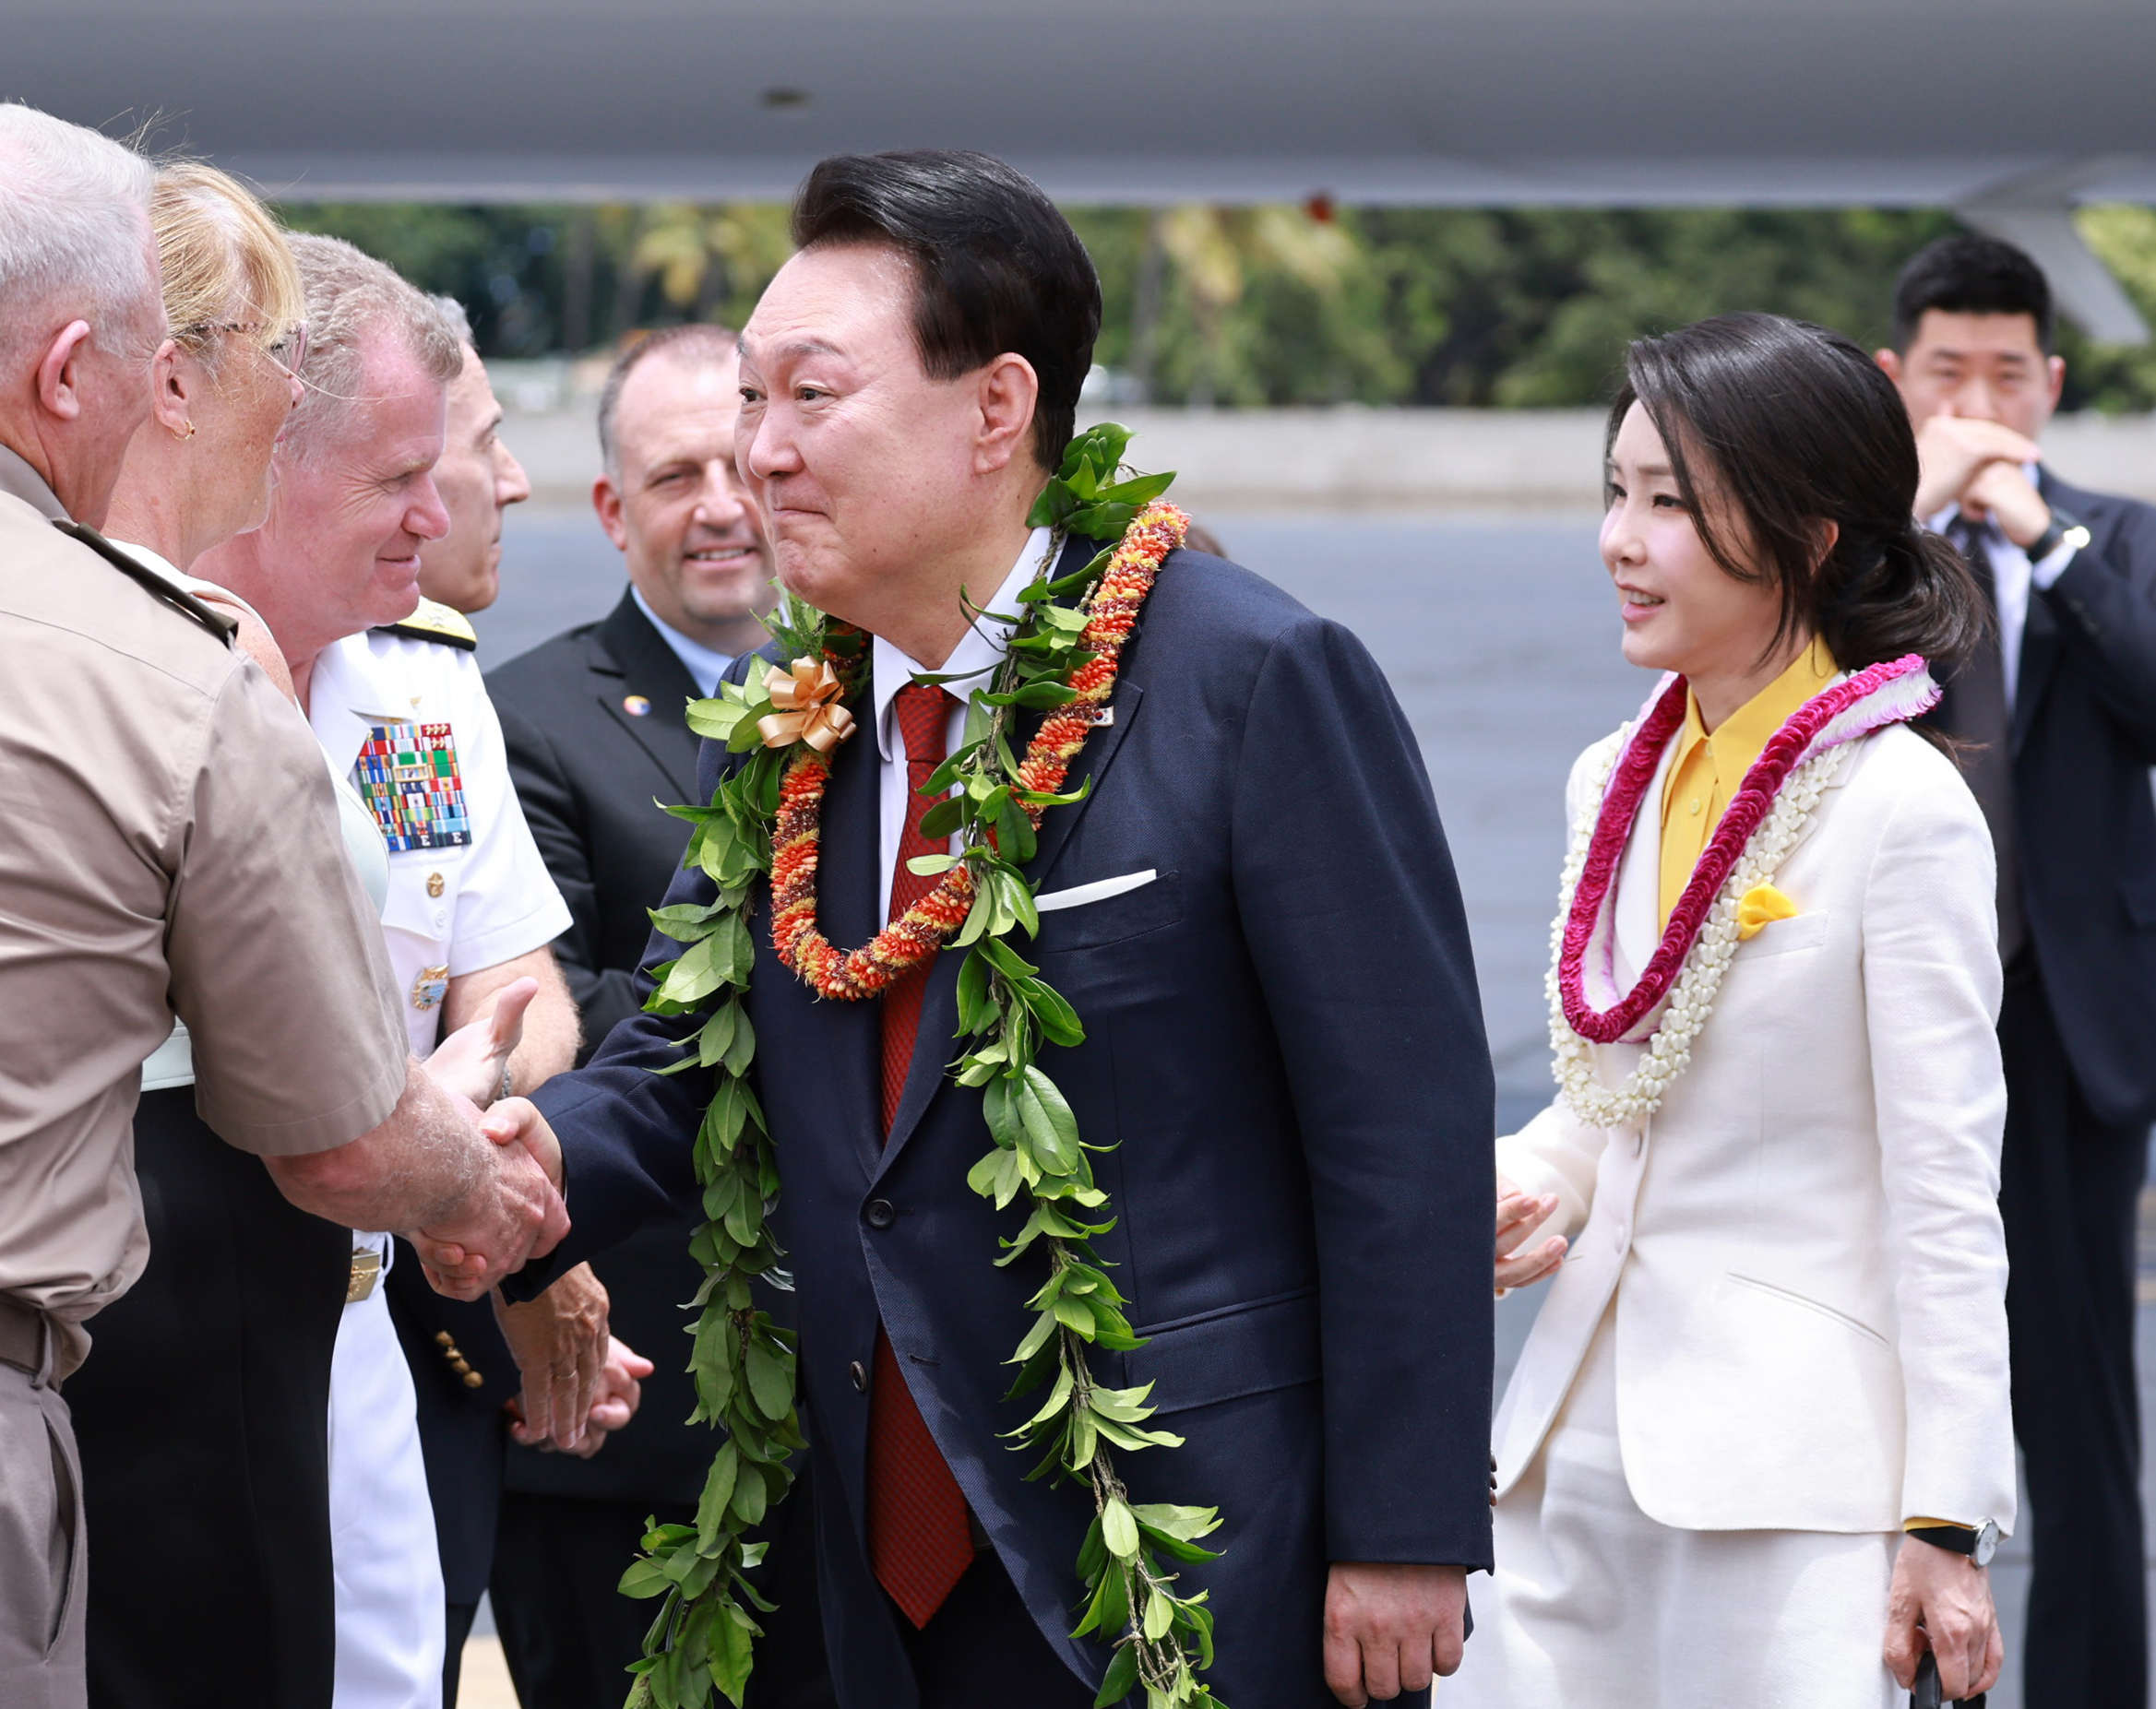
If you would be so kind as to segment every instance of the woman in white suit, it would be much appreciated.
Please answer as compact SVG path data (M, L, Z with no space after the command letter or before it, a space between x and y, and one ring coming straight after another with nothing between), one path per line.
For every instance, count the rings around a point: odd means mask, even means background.
M1626 659L1666 672L1639 718L1579 757L1566 792L1573 834L1550 984L1559 1098L1499 1149L1498 1286L1556 1276L1495 1419L1497 1569L1454 1692L1460 1703L1540 1709L1854 1709L1895 1703L1931 1647L1949 1700L1988 1689L2002 1656L1983 1561L2013 1520L2015 1489L1996 1167L2006 1099L1993 1024L1999 998L1992 846L1952 758L1907 725L1937 699L1930 671L1968 653L1983 622L1979 591L1952 550L1911 523L1918 457L1894 389L1853 344L1818 328L1764 315L1728 315L1635 345L1611 421L1602 554L1621 601Z

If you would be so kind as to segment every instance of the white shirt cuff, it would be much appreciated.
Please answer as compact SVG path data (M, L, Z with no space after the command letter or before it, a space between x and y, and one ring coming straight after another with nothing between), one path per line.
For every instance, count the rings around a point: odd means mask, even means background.
M2042 560L2031 564L2031 578L2033 586L2040 590L2048 590L2055 582L2073 560L2079 549L2076 545L2063 541Z

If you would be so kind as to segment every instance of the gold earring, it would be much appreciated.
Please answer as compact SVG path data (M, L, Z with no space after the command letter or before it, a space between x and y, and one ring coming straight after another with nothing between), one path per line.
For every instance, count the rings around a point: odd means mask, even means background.
M174 437L184 443L195 436L197 430L196 424L190 421L185 425L185 433L175 433Z

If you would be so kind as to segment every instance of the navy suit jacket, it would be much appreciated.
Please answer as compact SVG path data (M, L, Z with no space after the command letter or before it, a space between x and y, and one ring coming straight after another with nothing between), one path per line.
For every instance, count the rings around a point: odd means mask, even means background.
M1324 1704L1319 1624L1328 1561L1490 1564L1492 1080L1459 890L1417 744L1376 666L1355 637L1236 565L1183 552L1166 563L1125 659L1112 725L1094 730L1072 775L1090 799L1047 813L1030 875L1043 894L1151 869L1154 881L1102 901L1043 914L1038 940L1016 944L1078 1009L1088 1038L1042 1060L1072 1105L1118 1219L1099 1243L1147 1346L1099 1359L1112 1383L1152 1383L1161 1422L1187 1445L1119 1456L1136 1499L1219 1505L1222 1558L1185 1577L1210 1589L1221 1650L1211 1681L1228 1703ZM825 1626L841 1701L863 1709L911 1703L893 1610L869 1571L863 1527L868 1397L859 1389L881 1320L939 1446L1046 1639L1083 1679L1097 1680L1107 1652L1067 1636L1079 1587L1073 1565L1090 1507L1083 1490L1025 1480L1033 1459L1000 1439L1037 1405L1003 1399L1042 1262L993 1263L1024 1212L997 1213L963 1178L989 1145L979 1094L950 1083L959 954L940 956L929 982L911 1072L887 1143L879 1122L880 1017L875 1005L820 1002L774 958L760 905L750 1004L758 1038L756 1077L783 1178L778 1228L797 1278L803 1387L815 1463ZM574 1229L542 1276L693 1201L690 1143L711 1086L696 1070L661 1079L685 1024L642 1016L621 1024L589 1066L542 1087L538 1101L563 1141ZM827 936L851 946L878 929L877 762L872 738L840 749L823 813L820 908ZM708 880L685 873L669 900L709 900ZM726 756L708 746L699 788L713 788ZM1073 541L1065 573L1092 549Z
M2015 815L2026 917L2043 986L2082 1094L2101 1120L2120 1124L2156 1122L2156 805L2151 800L2148 769L2156 764L2156 508L2134 500L2078 490L2044 470L2039 482L2048 504L2088 527L2092 537L2049 589L2032 591L2022 637L2010 728ZM1953 685L1940 712L1950 718Z

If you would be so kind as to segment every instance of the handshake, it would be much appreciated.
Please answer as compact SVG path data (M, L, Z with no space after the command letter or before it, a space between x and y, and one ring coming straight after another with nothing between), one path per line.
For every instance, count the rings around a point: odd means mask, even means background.
M490 1012L449 1036L425 1063L409 1061L404 1093L386 1121L351 1143L319 1153L264 1159L282 1193L298 1207L353 1229L392 1229L411 1240L432 1286L451 1297L475 1301L531 1259L551 1253L568 1231L560 1149L550 1129L529 1101L500 1097L537 982L527 977L503 987ZM523 1377L518 1440L586 1454L634 1414L640 1381L653 1367L610 1336L606 1290L586 1265L577 1265L526 1305L511 1305L495 1292L495 1313Z
M453 1152L452 1189L399 1230L418 1250L428 1281L439 1293L474 1301L530 1260L548 1255L568 1232L570 1219L562 1195L563 1166L559 1142L530 1101L504 1095L509 1086L508 1064L521 1038L523 1014L539 989L536 979L519 979L498 992L492 1010L448 1036L419 1070L441 1096L445 1148Z

